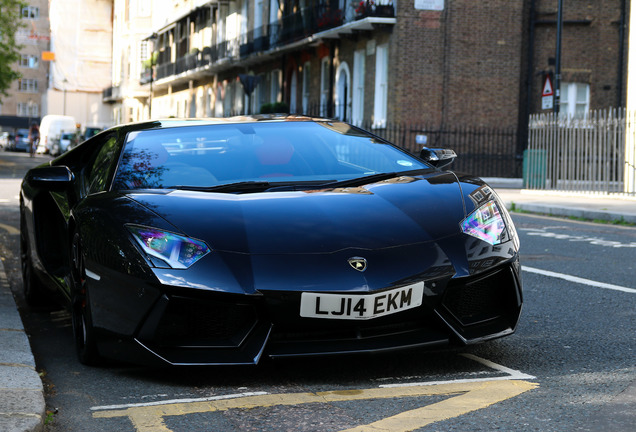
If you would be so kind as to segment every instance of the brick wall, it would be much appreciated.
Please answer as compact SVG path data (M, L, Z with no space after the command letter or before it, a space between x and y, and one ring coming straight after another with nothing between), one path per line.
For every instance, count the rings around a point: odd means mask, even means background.
M621 56L620 47L621 9L622 0L563 0L563 23L561 57L561 65L562 81L590 84L590 110L624 105L625 84L624 69L619 69ZM543 76L549 72L554 72L554 60L556 56L556 25L558 0L536 0L535 54L533 60L533 93L530 99L531 112L542 112L540 97ZM624 1L627 6L630 1Z
M505 0L476 1L466 0L446 0L443 12L414 10L413 1L399 2L398 22L392 36L391 64L393 73L391 79L395 94L391 97L389 111L395 120L445 125L458 123L474 126L516 125L520 100L520 80L522 72L522 51L524 16L524 2Z

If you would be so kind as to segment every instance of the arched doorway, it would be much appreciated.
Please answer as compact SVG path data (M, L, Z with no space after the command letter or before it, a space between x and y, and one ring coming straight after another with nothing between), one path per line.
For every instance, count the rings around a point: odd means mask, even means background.
M346 62L342 62L339 66L336 72L336 81L335 110L335 116L339 119L344 121L351 122L351 77L350 70Z

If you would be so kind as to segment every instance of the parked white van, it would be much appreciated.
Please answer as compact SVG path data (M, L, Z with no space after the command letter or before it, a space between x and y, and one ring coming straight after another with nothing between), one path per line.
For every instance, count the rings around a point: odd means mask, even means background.
M47 115L42 118L40 126L40 142L37 149L37 153L49 153L55 156L61 154L62 150L59 145L59 139L63 132L76 133L76 123L75 118L71 116L55 115Z

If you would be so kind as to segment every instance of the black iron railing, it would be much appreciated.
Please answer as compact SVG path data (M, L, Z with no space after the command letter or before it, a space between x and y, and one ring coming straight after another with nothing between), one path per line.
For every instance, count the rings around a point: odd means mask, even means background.
M161 79L209 65L223 59L234 59L243 58L252 54L265 51L292 43L317 33L341 26L350 22L368 17L395 17L393 5L372 6L372 2L364 0L365 7L354 10L345 11L332 7L327 3L301 9L297 12L283 16L280 20L244 33L234 39L222 41L201 51L195 51L180 57L173 63L171 59L171 47L166 47L159 52L156 75L156 79ZM139 81L143 84L150 82L148 78L143 78Z

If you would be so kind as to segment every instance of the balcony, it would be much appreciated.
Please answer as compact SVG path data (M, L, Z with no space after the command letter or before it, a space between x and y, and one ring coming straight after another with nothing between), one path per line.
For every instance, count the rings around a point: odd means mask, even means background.
M190 77L214 70L220 70L226 67L237 66L237 62L247 65L253 55L258 53L276 55L282 50L292 50L301 45L320 39L337 39L346 34L363 31L370 31L382 26L394 25L396 21L393 5L376 5L370 0L363 0L355 8L352 3L346 10L334 9L325 4L304 8L277 21L242 34L238 38L219 42L200 51L196 50L178 58L173 62L169 61L170 47L163 48L158 56L155 79L161 85L161 80L170 80L182 75ZM144 71L140 79L140 84L146 84L150 81L148 73ZM257 59L262 62L262 55Z
M151 68L144 68L141 73L140 80L140 85L149 84L152 78L152 72Z
M121 99L120 89L119 86L112 86L107 88L102 91L102 102L105 103L114 103L120 101Z

